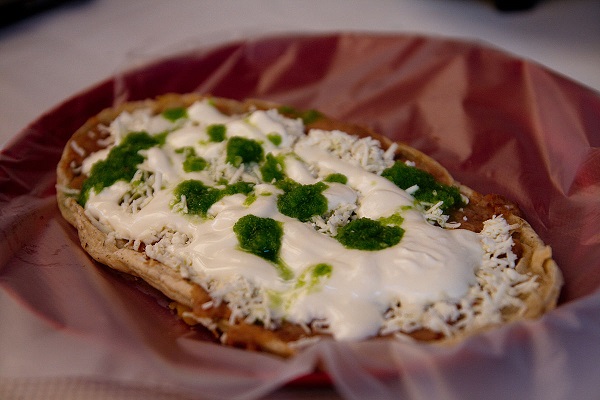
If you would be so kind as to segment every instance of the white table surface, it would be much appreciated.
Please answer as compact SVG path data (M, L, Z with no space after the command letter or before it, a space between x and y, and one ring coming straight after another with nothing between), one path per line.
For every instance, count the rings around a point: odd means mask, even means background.
M364 31L375 32L419 33L478 41L541 64L582 84L600 92L600 0L541 0L534 9L526 12L504 13L495 10L491 2L480 0L323 0L283 1L261 0L232 1L228 0L208 1L180 0L176 1L146 0L88 0L62 6L0 29L0 148L4 148L30 122L66 98L91 86L124 68L162 54L246 37L286 32ZM272 398L304 398L307 393L301 390L285 390ZM321 399L338 397L331 389L311 390L311 397Z

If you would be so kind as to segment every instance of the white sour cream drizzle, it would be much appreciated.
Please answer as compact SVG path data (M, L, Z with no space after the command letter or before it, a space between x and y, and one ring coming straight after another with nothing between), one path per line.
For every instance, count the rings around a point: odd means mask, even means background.
M456 319L457 308L473 303L482 303L479 285L483 260L489 260L489 252L483 249L481 235L462 229L442 229L429 223L414 206L414 198L377 173L369 172L361 165L366 157L348 160L313 144L316 137L329 134L318 130L312 138L304 136L302 121L282 117L275 110L254 112L247 116L234 117L223 115L207 101L199 101L188 109L188 121L171 124L165 146L144 151L145 160L139 167L155 176L149 184L145 206L133 211L121 205L122 198L132 188L129 183L119 182L99 193L91 193L85 212L111 231L111 236L145 244L146 254L168 265L209 290L216 302L226 300L235 311L232 316L261 321L268 327L274 327L282 318L299 324L321 328L338 339L359 339L382 333L411 330L424 327L451 334L453 327L439 321L430 324L432 310L437 310L438 320ZM261 141L265 153L286 154L286 175L304 184L315 183L331 172L339 172L348 177L347 185L332 182L324 193L331 211L348 204L353 205L357 217L376 219L400 213L404 220L401 226L406 232L399 244L379 251L364 251L347 249L332 237L319 232L311 225L283 215L277 210L276 199L281 190L268 183L260 182L256 167L236 168L224 162L225 143L210 143L205 127L215 123L227 125L227 137L240 136ZM211 186L222 177L256 183L256 200L248 204L246 196L241 194L225 197L211 207L207 219L175 211L171 208L174 187L184 179L198 179ZM280 257L295 277L284 281L272 263L240 249L233 226L241 217L248 214L275 219L283 223L283 236ZM140 112L121 116L109 128L117 144L129 129L155 131L154 127L167 125L163 117ZM212 166L200 172L185 173L182 167L183 155L174 150L189 145ZM321 277L311 284L298 284L318 263L332 266L330 276ZM503 301L495 301L484 311L477 312L487 320L497 318ZM375 169L381 170L393 163L392 156L381 151ZM107 150L89 156L86 168L106 156ZM275 133L281 137L281 145L275 146L266 136ZM357 140L336 131L331 140ZM500 277L498 281L510 287L516 280ZM438 312L442 303L452 309L446 314ZM509 227L504 226L496 235L507 234ZM516 281L526 280L520 275Z

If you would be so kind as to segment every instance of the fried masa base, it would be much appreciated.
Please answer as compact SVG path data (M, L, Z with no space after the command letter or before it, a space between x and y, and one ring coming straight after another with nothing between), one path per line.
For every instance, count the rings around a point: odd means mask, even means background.
M196 94L169 94L150 100L126 103L118 107L107 109L90 119L76 131L66 145L57 168L57 199L60 211L66 220L76 228L83 249L99 262L121 272L141 278L173 301L173 307L182 319L192 325L199 323L211 330L224 344L247 349L264 351L284 356L291 356L297 351L294 342L319 334L307 331L299 325L286 323L274 330L268 330L260 326L241 322L229 323L230 312L225 303L211 309L202 306L211 299L209 293L197 284L185 279L173 269L118 241L112 240L86 216L84 210L70 193L80 188L86 177L77 172L86 156L102 148L97 141L107 135L100 127L106 126L122 112L145 108L151 108L155 114L174 107L186 107L208 96ZM562 275L552 256L550 247L545 245L530 225L521 217L518 208L498 195L483 196L469 188L456 182L444 167L425 154L405 144L397 143L396 158L415 162L416 166L429 172L439 181L446 184L459 186L463 194L471 200L466 210L469 220L468 229L479 231L483 222L496 214L502 214L510 225L516 224L520 227L512 234L520 257L516 268L518 272L537 275L538 288L522 298L527 310L511 309L502 309L504 323L516 320L536 318L555 307L562 284ZM361 137L370 136L380 141L385 149L392 143L389 139L362 127L321 116L316 121L305 124L307 129L316 128L331 130L336 129ZM254 109L278 108L279 105L256 100L241 102L220 98L210 97L211 101L225 114L235 114ZM451 338L423 330L409 333L414 339L440 342L454 342L482 330L467 328Z

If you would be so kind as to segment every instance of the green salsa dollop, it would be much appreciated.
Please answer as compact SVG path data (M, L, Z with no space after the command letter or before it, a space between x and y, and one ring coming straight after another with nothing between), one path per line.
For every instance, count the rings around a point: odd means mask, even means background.
M323 114L316 110L312 109L304 111L300 111L290 106L282 106L277 110L282 114L289 116L287 117L297 118L301 118L304 124L310 124L315 122L324 116Z
M195 151L193 147L182 147L184 148L177 149L176 152L185 154L185 159L183 163L183 170L186 172L192 172L201 171L205 169L208 165L208 163L203 157L197 156Z
M326 213L328 208L328 203L327 199L322 193L328 186L322 182L314 184L302 185L285 179L279 187L284 189L284 193L278 196L277 203L278 210L283 214L290 217L295 218L303 222L307 221L312 217L318 215L322 215Z
M208 126L206 130L211 142L221 142L225 141L227 128L224 124L213 124Z
M267 153L264 164L260 168L260 170L262 177L265 182L270 183L275 181L279 181L285 178L285 169L284 158L281 156L275 156L271 153Z
M188 114L186 108L182 107L174 107L176 108L171 108L166 110L162 112L162 116L166 119L172 122L174 122L179 119L183 118L187 118Z
M348 180L347 176L343 174L339 173L333 173L326 176L323 181L326 182L334 182L344 184L346 184Z
M417 184L418 189L413 195L415 199L421 202L436 203L442 200L441 210L448 212L457 208L464 206L464 202L457 187L442 184L436 181L434 177L426 171L407 165L403 162L397 161L393 166L386 169L382 172L381 176L387 178L400 188L405 190Z
M199 215L205 217L208 211L212 205L224 197L229 195L233 195L238 193L247 194L251 192L253 184L245 182L239 182L229 185L222 189L207 186L200 181L191 179L182 182L174 189L174 199L171 204L174 205L178 203L182 200L182 196L185 196L188 214Z
M165 136L152 136L145 132L134 132L126 136L121 143L111 149L106 159L96 162L91 169L89 176L83 183L78 200L79 205L84 206L89 198L90 190L94 189L98 193L104 188L112 185L120 180L129 181L133 178L137 170L137 166L144 161L144 157L138 152L164 143Z
M264 151L262 146L258 141L236 136L228 139L226 150L226 161L232 164L233 166L238 167L242 164L254 162L258 163L262 161L264 157Z
M352 221L343 227L339 228L338 233L335 237L339 242L347 248L370 251L376 251L391 247L399 243L402 238L404 231L400 226L389 226L381 222L366 218L360 218Z
M241 249L273 263L277 269L280 277L287 280L293 278L293 272L280 260L279 255L283 233L283 229L281 223L271 218L264 218L249 214L239 219L234 225L233 230L237 237Z
M296 288L300 288L305 287L310 290L315 289L322 278L330 278L333 271L333 267L329 264L325 263L319 263L307 269L298 279L296 284Z
M270 142L276 146L279 146L282 142L282 138L280 134L274 133L270 133L272 134L268 134L267 137Z

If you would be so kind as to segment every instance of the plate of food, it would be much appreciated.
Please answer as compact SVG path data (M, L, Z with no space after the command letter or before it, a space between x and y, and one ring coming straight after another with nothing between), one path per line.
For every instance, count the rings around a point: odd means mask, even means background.
M590 334L586 327L574 334L572 322L590 307L600 307L593 299L600 283L594 225L598 218L598 132L600 101L597 94L537 65L479 44L419 36L344 34L262 37L172 56L124 72L65 101L33 123L2 154L7 173L3 180L5 249L3 291L27 338L35 335L41 324L56 335L54 348L35 352L21 374L40 376L39 361L56 362L59 350L63 375L214 396L261 396L281 386L329 382L346 396L406 394L419 399L419 386L434 380L456 397L502 386L518 359L551 360L559 347L571 365L579 363L580 346L573 337ZM538 381L518 380L524 393L543 393ZM557 366L562 384L582 378ZM33 350L18 347L6 352L15 359ZM81 364L81 353L96 362Z

